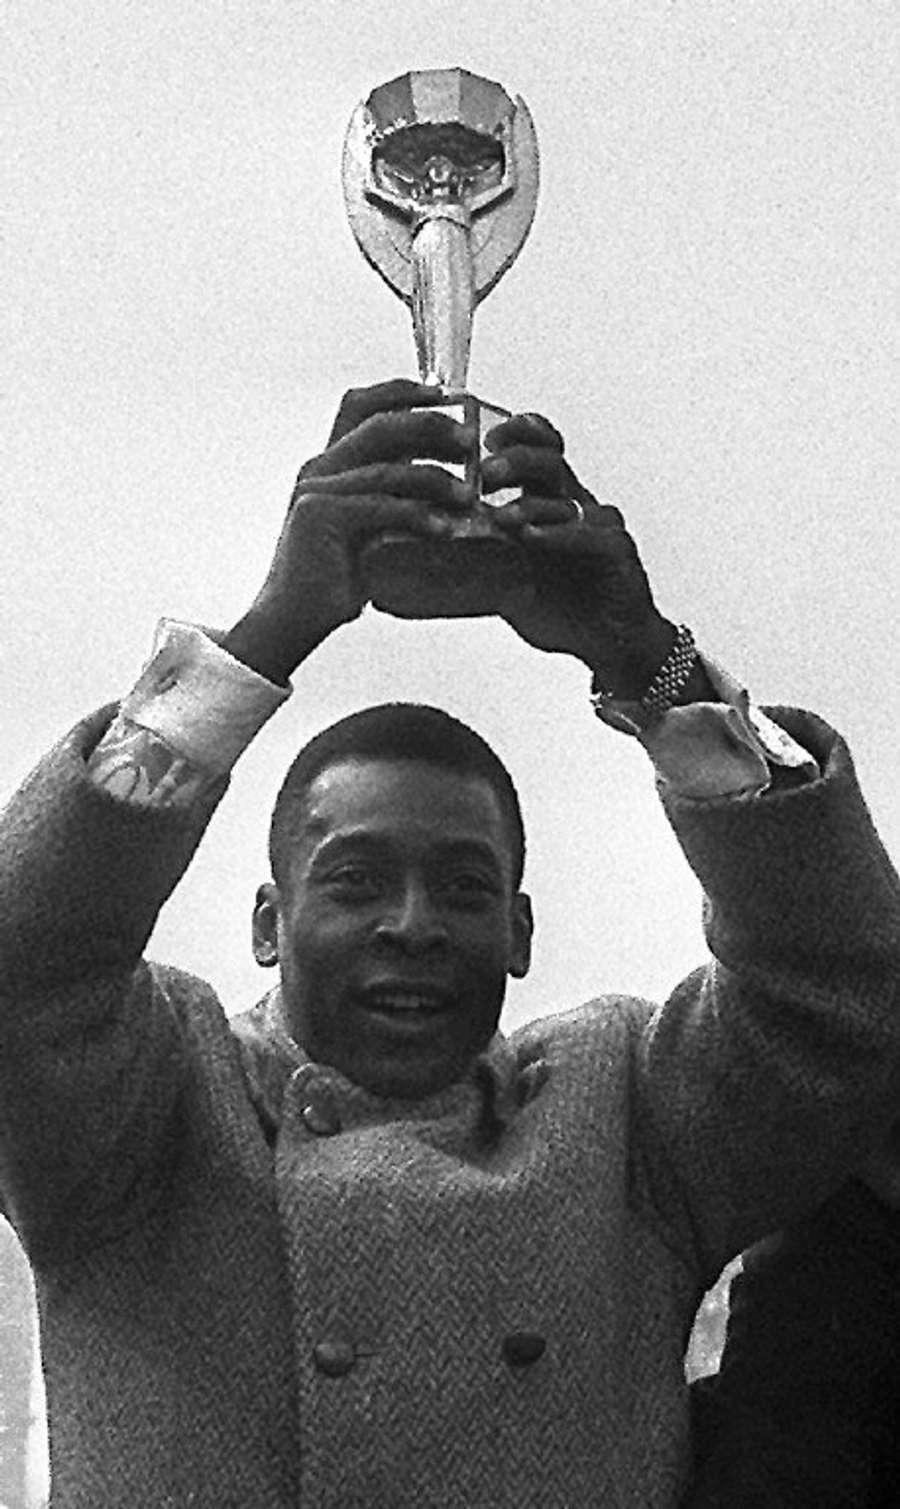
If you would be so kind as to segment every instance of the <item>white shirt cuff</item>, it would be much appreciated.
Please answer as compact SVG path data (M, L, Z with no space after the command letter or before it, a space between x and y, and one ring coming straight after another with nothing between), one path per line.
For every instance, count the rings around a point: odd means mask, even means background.
M216 645L213 631L163 618L156 631L153 653L136 684L123 702L119 715L152 732L194 764L218 775L227 773L264 724L290 695L290 688L278 687Z
M800 769L812 779L821 774L816 760L784 730L751 702L746 691L722 668L704 654L701 661L721 701L696 703L670 709L661 720L640 737L661 779L677 795L701 799L729 796L752 796L762 793L770 784L772 766Z

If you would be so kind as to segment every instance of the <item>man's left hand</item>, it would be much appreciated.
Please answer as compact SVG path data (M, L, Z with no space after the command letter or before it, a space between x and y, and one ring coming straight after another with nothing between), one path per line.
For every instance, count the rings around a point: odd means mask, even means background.
M568 653L582 660L605 686L623 698L640 698L672 648L676 630L658 611L636 547L617 508L600 502L583 486L564 458L564 440L548 421L537 414L517 415L491 431L485 441L492 454L482 465L484 491L521 486L520 498L493 511L495 523L520 539L531 560L534 587L503 615L524 640L542 650Z

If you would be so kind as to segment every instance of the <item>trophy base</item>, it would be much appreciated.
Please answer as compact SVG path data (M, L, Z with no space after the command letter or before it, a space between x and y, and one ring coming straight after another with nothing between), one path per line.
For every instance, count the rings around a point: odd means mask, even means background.
M413 619L468 617L500 614L532 583L529 563L522 547L488 524L488 531L471 529L438 541L411 534L385 534L372 541L361 554L360 567L370 600L375 608L397 617Z
M479 496L466 514L452 517L450 533L444 539L428 539L415 534L389 533L376 537L361 553L359 563L367 598L378 610L403 618L418 619L497 615L530 587L532 577L526 551L491 521L492 508L518 496L519 489L503 489L485 498L480 495L480 463L486 451L482 440L487 431L511 416L508 410L489 405L466 392L448 392L442 410L475 430L478 438L468 462L459 466L441 463L467 481Z

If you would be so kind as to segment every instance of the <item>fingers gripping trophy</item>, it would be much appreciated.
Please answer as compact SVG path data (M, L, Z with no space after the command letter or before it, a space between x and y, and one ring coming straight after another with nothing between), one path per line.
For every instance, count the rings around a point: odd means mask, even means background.
M466 389L474 310L515 260L533 220L538 188L538 150L531 115L520 97L513 102L500 85L459 68L408 73L375 89L354 111L346 136L343 159L343 188L350 225L366 258L411 309L421 380L443 390L442 407L469 426L477 438L464 473L474 492L471 507L454 520L450 534L437 542L400 534L382 534L365 549L359 563L368 596L376 607L400 617L429 618L498 613L530 580L525 552L491 522L492 504L507 501L512 493L481 494L480 471L484 435L510 413L477 398Z

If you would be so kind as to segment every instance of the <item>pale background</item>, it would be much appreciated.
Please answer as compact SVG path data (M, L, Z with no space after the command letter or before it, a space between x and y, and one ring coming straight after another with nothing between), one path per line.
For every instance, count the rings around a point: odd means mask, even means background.
M894 0L705 0L519 0L516 4L241 1L15 0L2 8L8 108L2 169L5 233L2 693L0 789L10 790L52 740L89 708L128 689L162 612L228 626L258 587L299 462L321 447L342 388L414 371L410 318L359 255L343 215L339 171L342 136L353 107L373 86L413 67L467 66L527 98L542 152L542 190L533 232L515 266L477 315L471 386L508 407L544 410L562 430L585 482L625 510L665 612L690 621L702 642L764 698L812 705L848 734L886 845L900 855L895 716L900 531L897 522L897 11ZM233 1012L271 982L250 960L247 922L255 884L265 877L265 820L283 768L305 737L346 710L393 696L436 701L479 728L508 762L521 789L530 838L528 878L539 924L534 972L510 994L508 1023L613 988L659 996L702 956L698 891L657 807L643 752L594 723L577 663L532 652L499 622L406 625L373 614L339 634L298 677L295 696L245 758L191 873L160 921L151 951L212 979Z

